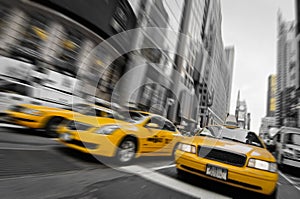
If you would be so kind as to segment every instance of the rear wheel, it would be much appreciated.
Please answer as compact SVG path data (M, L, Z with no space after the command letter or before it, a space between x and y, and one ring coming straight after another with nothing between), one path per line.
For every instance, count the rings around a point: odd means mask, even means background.
M116 158L117 162L121 164L127 164L131 162L132 162L135 157L137 148L136 142L134 138L128 137L129 138L125 138L120 144L117 151Z
M57 128L60 123L61 125L61 123L63 120L63 118L57 117L53 117L55 118L51 118L46 125L45 129L47 134L52 137L57 137Z

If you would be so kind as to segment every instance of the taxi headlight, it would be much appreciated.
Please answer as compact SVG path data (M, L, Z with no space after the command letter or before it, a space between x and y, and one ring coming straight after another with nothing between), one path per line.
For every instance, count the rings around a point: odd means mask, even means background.
M248 166L249 167L258 169L272 172L276 172L277 170L277 164L273 162L269 162L255 159L250 158L252 159L249 159Z
M113 132L120 128L119 126L115 125L107 125L109 126L105 126L98 129L96 131L97 134L108 135L112 134Z
M193 145L181 143L178 145L178 149L185 152L196 154L196 147Z
M25 108L25 110L24 108L22 112L26 114L37 116L40 116L41 115L41 111L33 109Z

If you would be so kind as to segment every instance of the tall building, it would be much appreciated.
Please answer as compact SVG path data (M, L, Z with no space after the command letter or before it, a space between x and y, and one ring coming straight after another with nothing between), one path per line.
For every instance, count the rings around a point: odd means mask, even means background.
M297 61L296 52L296 30L294 22L285 22L282 18L280 11L278 13L278 23L277 58L277 80L276 103L276 110L275 114L277 126L289 126L293 127L297 126L297 121L298 113L297 106L298 102L297 95L297 69L296 65Z
M276 101L276 75L270 75L268 78L268 83L267 100L267 107L266 116L269 117L275 117Z
M222 18L221 9L221 5L220 1L209 1L210 5L208 10L209 14L206 20L205 30L203 34L203 46L204 50L203 57L201 78L202 90L202 99L200 109L200 113L202 120L202 125L213 124L221 124L225 121L229 108L233 65L233 57L234 51L232 47L225 50L223 45L221 29Z
M226 57L227 62L228 78L224 80L227 80L226 84L227 104L227 113L230 113L230 105L231 97L232 83L233 77L234 59L234 47L232 46L228 47L225 47L225 51Z
M135 8L138 19L136 29L133 33L134 36L132 52L129 53L129 59L126 68L126 75L120 86L120 96L117 100L123 105L152 112L166 116L170 114L170 106L174 103L170 103L175 98L172 89L174 82L173 71L176 66L176 55L173 53L177 51L179 43L179 34L181 31L181 24L184 13L185 4L185 0L179 0L175 3L170 1L160 0L143 0L136 4Z
M296 84L297 92L297 97L298 105L296 106L298 119L297 122L297 127L300 128L300 106L299 108L300 100L300 91L299 93L300 87L300 2L297 0L295 2L296 12L295 17L296 15L296 57L296 70L297 86Z
M250 123L251 119L250 117L250 113L248 113L246 101L240 99L240 91L238 91L237 101L236 106L235 115L237 119L238 125L241 128L250 130Z
M271 128L276 127L276 120L275 116L276 104L276 83L277 83L276 79L276 75L269 75L268 80L267 102L266 116L262 118L261 123L261 125L259 131L259 136L264 139L269 138L270 136L269 132Z
M123 100L123 104L127 106L136 106L136 108L154 112L165 116L175 123L188 129L206 125L209 123L223 123L228 110L229 105L233 63L233 48L228 49L228 53L226 54L223 46L221 30L221 6L219 0L214 1L202 0L195 1L183 0L172 1L162 0L142 0L139 4L135 4L134 9L138 19L137 27L140 31L136 32L134 43L136 49L131 52L126 72L127 76L126 81L122 82L121 97L118 98ZM158 28L152 32L149 28Z

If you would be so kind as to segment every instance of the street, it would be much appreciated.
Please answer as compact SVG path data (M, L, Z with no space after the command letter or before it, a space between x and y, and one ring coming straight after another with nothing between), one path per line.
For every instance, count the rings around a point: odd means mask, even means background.
M0 179L0 186L1 198L115 198L227 198L258 198L262 196L242 190L223 185L196 177L190 176L180 180L177 176L175 166L171 158L161 158L145 157L137 159L132 165L112 168L101 163L97 159L90 155L80 153L62 146L52 138L48 137L41 131L34 131L16 126L12 126L4 124L0 124L0 158L1 162ZM297 198L300 191L300 178L299 171L292 168L286 168L284 172L280 172L279 187L278 198Z

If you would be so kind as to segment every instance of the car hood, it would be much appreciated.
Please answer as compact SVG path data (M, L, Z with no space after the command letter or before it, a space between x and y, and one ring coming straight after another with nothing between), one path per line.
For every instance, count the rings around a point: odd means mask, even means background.
M123 125L127 125L131 124L123 121L117 120L113 118L97 117L91 116L79 115L74 117L73 116L73 120L77 122L88 124L92 126L99 127L106 125L120 125L125 126Z
M267 161L275 162L276 160L273 156L267 149L259 147L241 143L232 141L216 139L214 138L196 136L187 139L183 142L187 143L192 144L196 146L204 146L222 150L235 153L243 154L247 156L248 157L254 158Z
M59 108L50 107L37 105L25 104L20 105L23 107L32 109L37 110L43 112L45 112L50 113L48 112L55 113L61 113L73 115L81 115L80 113L65 109Z

